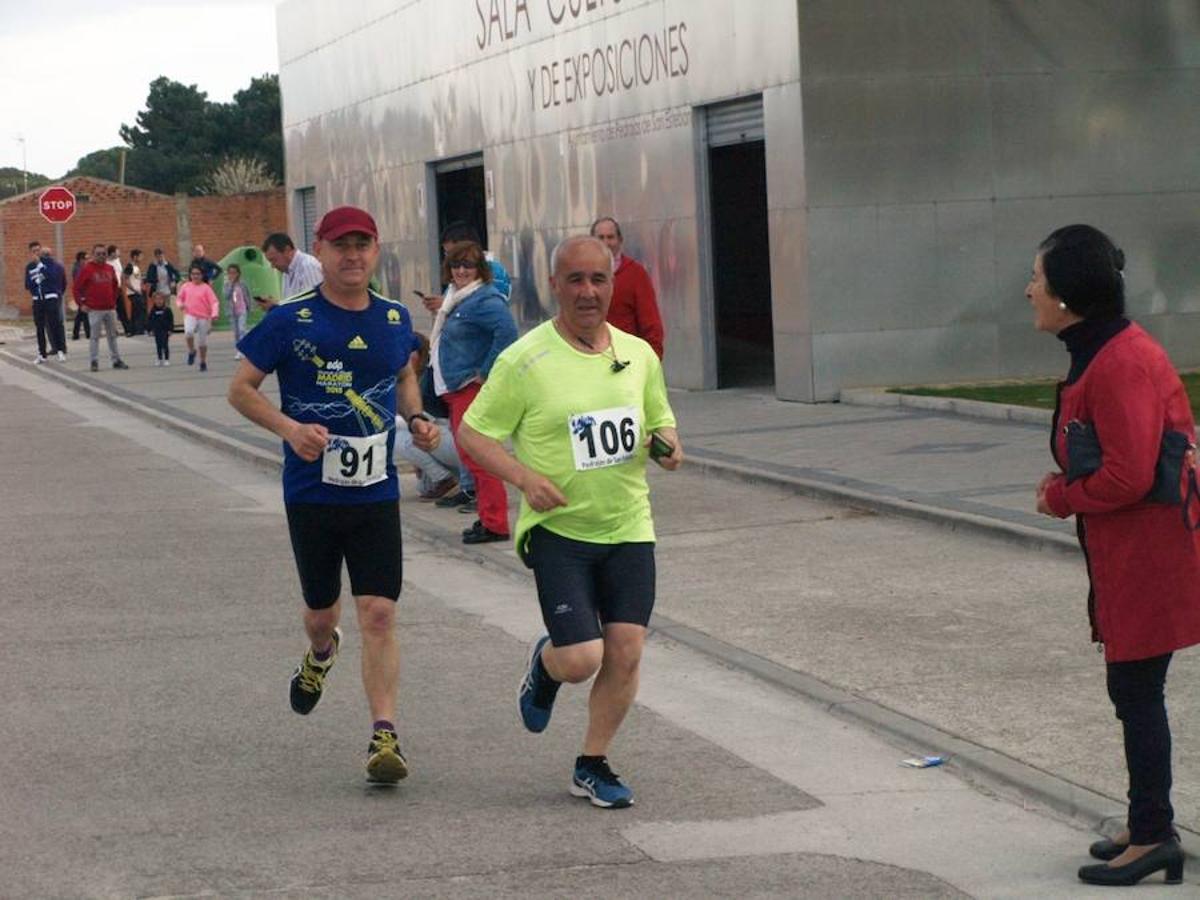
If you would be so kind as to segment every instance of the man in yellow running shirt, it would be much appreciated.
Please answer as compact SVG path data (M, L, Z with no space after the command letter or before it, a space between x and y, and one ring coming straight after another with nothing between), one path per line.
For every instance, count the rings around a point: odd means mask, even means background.
M526 728L539 733L547 727L559 685L595 679L589 702L589 723L569 791L603 808L632 806L634 793L609 767L606 752L636 695L640 660L655 593L654 529L644 468L651 457L664 469L676 470L684 459L658 356L648 343L605 322L613 291L613 259L605 245L592 237L572 237L556 246L551 262L551 285L560 306L555 318L535 328L500 354L485 385L465 416L459 440L482 467L519 488L523 497L515 532L517 551L534 571L546 634L535 640L519 691L519 710ZM500 443L512 439L515 458Z

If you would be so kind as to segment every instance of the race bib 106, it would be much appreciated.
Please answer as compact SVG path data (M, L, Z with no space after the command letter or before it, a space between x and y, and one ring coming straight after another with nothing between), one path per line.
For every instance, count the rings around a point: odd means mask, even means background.
M331 435L323 457L322 468L322 481L327 484L349 487L365 487L379 482L387 478L387 447L388 431L362 437Z
M636 407L617 407L568 416L568 423L576 470L582 471L615 465L632 459L640 445L640 431L639 412Z

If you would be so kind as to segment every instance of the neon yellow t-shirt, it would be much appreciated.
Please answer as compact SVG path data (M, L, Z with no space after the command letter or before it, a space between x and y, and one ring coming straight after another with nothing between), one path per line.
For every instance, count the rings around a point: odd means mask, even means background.
M645 468L647 463L646 435L659 428L675 426L659 359L648 343L609 325L615 357L630 364L619 372L613 372L611 354L586 354L570 346L547 320L501 352L485 384L465 414L464 421L481 434L502 441L510 437L518 461L550 479L565 495L569 505L536 513L523 498L516 527L516 548L522 549L529 530L538 524L569 539L602 544L655 541Z

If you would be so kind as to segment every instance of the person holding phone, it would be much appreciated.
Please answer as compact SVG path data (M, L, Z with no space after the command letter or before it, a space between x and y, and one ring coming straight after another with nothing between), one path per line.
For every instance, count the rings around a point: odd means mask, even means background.
M264 256L271 265L282 274L282 298L255 294L254 299L263 309L270 309L284 300L306 294L323 281L324 274L317 258L296 248L290 236L278 231L267 236L262 245Z
M515 532L517 551L534 572L546 632L535 640L519 690L519 711L525 727L536 734L548 726L559 686L595 680L590 691L587 729L568 790L602 808L623 808L633 804L633 791L610 768L606 754L636 695L641 654L655 598L654 530L646 474L648 457L667 470L677 470L684 457L658 356L650 344L605 322L613 291L613 257L602 241L584 236L565 239L551 258L551 286L559 304L555 318L531 330L500 354L485 385L464 416L458 444L486 470L518 487L523 498ZM511 437L515 457L509 455L502 442Z

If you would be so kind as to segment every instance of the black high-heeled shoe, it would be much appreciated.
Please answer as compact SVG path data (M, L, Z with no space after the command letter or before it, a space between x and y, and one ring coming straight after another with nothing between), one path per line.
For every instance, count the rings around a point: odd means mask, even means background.
M1109 861L1121 855L1128 847L1128 842L1119 843L1107 838L1090 844L1088 852L1093 858L1105 861ZM1172 828L1173 840L1179 841L1179 833Z
M1079 879L1086 883L1105 886L1133 886L1147 876L1161 870L1165 870L1165 884L1178 884L1182 883L1184 856L1178 841L1172 840L1163 843L1135 861L1119 867L1113 867L1103 863L1081 867L1078 872Z
M1098 860L1109 861L1121 855L1128 847L1128 843L1117 843L1108 838L1095 842L1089 846L1088 851L1090 856Z

